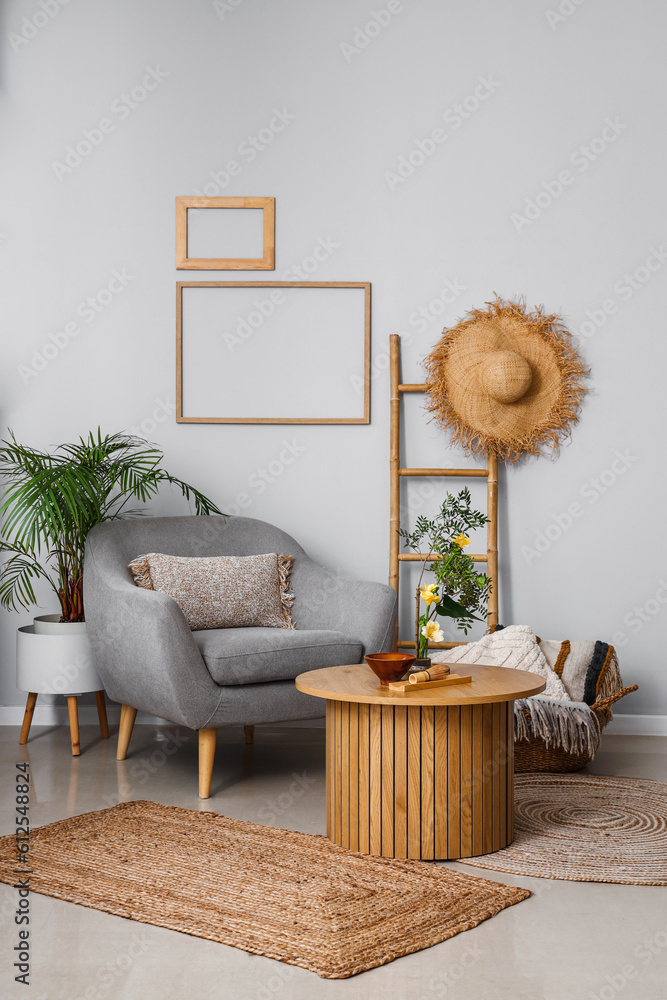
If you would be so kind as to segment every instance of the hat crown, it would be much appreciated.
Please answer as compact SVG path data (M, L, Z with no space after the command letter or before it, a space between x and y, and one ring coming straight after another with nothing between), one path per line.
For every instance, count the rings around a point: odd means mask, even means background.
M530 365L526 359L519 353L508 350L490 352L481 363L480 377L483 388L489 396L498 402L506 404L516 402L524 396L530 387L533 377Z

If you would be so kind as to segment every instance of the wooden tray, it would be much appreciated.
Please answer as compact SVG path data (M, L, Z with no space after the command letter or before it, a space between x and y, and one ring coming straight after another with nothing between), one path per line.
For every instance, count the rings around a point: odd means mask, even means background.
M429 689L447 685L452 685L466 683L471 683L472 679L471 675L463 676L456 674L452 674L441 679L412 683L408 680L404 680L397 682L391 682L385 686L393 691L401 693L407 693L405 691Z

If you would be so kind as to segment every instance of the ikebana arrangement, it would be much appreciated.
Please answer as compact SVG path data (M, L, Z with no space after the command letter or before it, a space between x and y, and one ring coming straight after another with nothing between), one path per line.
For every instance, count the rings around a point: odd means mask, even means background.
M63 623L84 622L83 567L86 536L92 528L106 521L142 513L125 507L132 499L144 504L157 494L163 483L177 487L186 499L194 501L196 514L223 514L214 503L193 487L167 472L161 465L163 454L159 448L140 438L119 433L102 437L98 427L97 436L93 433L75 443L62 445L51 453L19 444L13 434L0 444L0 472L5 482L5 493L0 512L4 519L0 549L12 554L0 571L0 603L9 609L29 608L37 603L34 584L38 578L45 579L57 594Z
M438 617L452 619L466 636L474 621L485 621L491 585L488 575L476 571L474 560L463 551L470 541L468 533L487 524L490 519L482 512L472 509L470 491L465 487L456 497L448 493L437 515L431 521L421 514L417 519L414 532L399 529L406 546L418 552L425 552L416 592L415 647L418 652L418 662L427 659L429 642L442 642L445 636L437 621ZM435 582L422 585L426 570L435 573ZM422 612L422 601L426 608Z

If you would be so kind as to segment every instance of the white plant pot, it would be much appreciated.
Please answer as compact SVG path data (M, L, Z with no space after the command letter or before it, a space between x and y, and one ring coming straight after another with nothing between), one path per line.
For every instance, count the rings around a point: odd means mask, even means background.
M94 667L85 623L61 623L57 614L36 617L32 626L25 626L17 630L17 685L22 691L47 694L77 695L82 693L103 690L102 681Z
M35 617L33 621L35 634L67 635L86 634L86 622L60 622L61 614L50 614Z

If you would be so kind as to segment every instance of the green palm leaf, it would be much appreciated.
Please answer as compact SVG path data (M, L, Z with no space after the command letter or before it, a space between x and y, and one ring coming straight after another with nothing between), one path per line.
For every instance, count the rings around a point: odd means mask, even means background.
M44 577L53 587L53 581L50 575L33 559L28 555L19 553L14 555L4 564L0 577L0 603L9 608L17 610L36 604L36 598L33 586L33 581Z
M46 578L58 594L66 620L83 620L83 612L71 598L82 573L86 537L91 528L107 520L139 515L143 510L126 508L132 498L146 505L164 484L177 488L187 501L193 502L196 514L214 514L224 516L216 504L193 487L161 468L162 451L143 439L123 434L102 436L100 428L75 442L62 445L52 454L20 445L10 431L10 439L0 443L0 473L6 486L0 512L3 521L1 549L15 553L0 570L0 603L10 609L27 608L36 603L33 582L40 576Z

